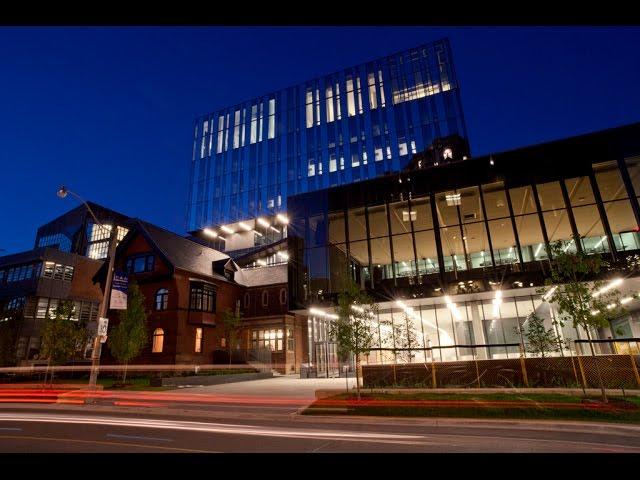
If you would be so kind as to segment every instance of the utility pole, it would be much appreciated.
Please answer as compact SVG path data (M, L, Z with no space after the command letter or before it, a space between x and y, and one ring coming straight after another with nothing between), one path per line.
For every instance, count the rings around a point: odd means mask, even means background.
M93 341L92 356L92 363L89 383L89 387L93 392L96 388L101 352L101 345L98 327L100 318L107 318L111 294L111 290L117 240L118 228L114 221L110 228L102 224L96 217L88 203L79 195L63 186L61 186L56 193L59 198L64 198L69 194L75 197L84 204L97 225L104 230L110 230L110 235L108 253L108 264L104 294L100 305L96 330Z
M109 243L108 258L108 266L104 293L99 311L99 318L107 318L111 294L111 286L112 282L115 258L115 254L117 242L117 225L112 225ZM96 327L93 343L92 356L92 363L89 384L90 390L95 390L98 376L102 344L100 340L99 332Z

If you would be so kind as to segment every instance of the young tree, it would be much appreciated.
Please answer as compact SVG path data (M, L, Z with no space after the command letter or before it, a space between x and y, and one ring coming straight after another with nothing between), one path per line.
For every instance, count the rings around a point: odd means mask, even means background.
M359 286L354 281L348 281L343 292L338 297L337 319L330 325L329 335L336 340L339 356L344 357L354 354L356 362L356 381L357 397L360 401L360 359L362 354L368 354L373 347L374 341L374 328L372 320L376 316L377 306L371 297L365 292L360 290Z
M571 322L575 328L581 327L586 331L587 337L596 368L603 401L607 401L606 393L591 336L591 330L609 326L611 321L626 311L619 302L620 292L603 280L593 280L604 268L605 264L599 254L588 255L581 252L572 253L568 251L569 242L560 241L551 245L551 277L547 281L547 288L543 290L546 300L557 305L560 326L564 326L565 322Z
M236 344L241 324L241 314L239 310L233 311L228 308L222 312L220 320L222 325L224 337L226 339L229 358L229 365L231 365L232 357L232 347Z
M41 350L42 356L48 359L48 366L53 365L61 365L75 358L78 353L82 352L90 337L87 327L86 322L81 319L76 318L75 306L73 302L69 300L62 300L58 304L54 312L53 318L47 311L42 331ZM49 380L53 381L53 371Z
M558 351L560 343L558 338L553 328L545 329L544 320L533 312L529 316L526 321L527 325L526 330L523 331L523 334L526 339L525 347L528 352L538 354L543 358L549 353Z
M23 316L22 310L11 310L13 311L5 312L0 319L0 366L12 366L16 364L16 350L17 338L22 324Z
M387 325L392 328L388 330L386 342L392 344L395 356L400 358L404 363L409 363L416 355L409 349L418 347L418 339L417 334L413 326L409 315L405 312L400 320L392 321L381 321L381 325Z
M116 359L124 365L122 384L126 381L128 362L138 356L147 343L148 339L146 320L147 317L144 305L145 299L138 286L135 282L130 282L128 287L127 302L127 309L119 311L119 323L113 329L108 337L109 346L111 352Z

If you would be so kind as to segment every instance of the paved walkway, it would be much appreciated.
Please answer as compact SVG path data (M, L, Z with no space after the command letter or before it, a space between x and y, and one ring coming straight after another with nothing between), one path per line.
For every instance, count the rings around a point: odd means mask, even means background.
M300 378L296 375L289 375L285 376L278 376L268 379L257 380L199 387L184 388L184 392L195 393L264 397L293 398L316 400L315 392L322 389L337 390L345 391L347 381L344 377L340 378ZM355 388L355 378L348 378L349 388Z

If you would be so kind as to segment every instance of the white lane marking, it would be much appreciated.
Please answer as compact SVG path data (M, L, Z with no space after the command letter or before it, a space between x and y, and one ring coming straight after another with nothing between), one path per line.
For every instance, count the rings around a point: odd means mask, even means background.
M0 426L0 431L21 431L24 429L20 428L2 427L1 428Z
M138 436L119 434L106 434L106 437L120 438L129 439L144 440L159 441L172 442L173 440L171 439L154 437Z

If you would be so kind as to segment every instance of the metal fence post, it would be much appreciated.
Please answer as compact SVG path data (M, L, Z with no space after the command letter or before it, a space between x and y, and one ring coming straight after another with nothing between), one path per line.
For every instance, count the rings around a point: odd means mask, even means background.
M529 387L529 385L526 368L524 354L523 356L524 349L522 348L522 344L520 344L520 360L522 373L523 375L523 379L526 387Z
M475 348L473 348L474 358L476 373L478 388L481 388L479 373L478 362Z
M434 358L434 354L433 350L431 350L432 370L432 384L434 389L437 388L436 376L435 363Z
M580 356L577 356L578 363L582 379L584 389L586 389L588 387L585 375L584 370Z
M629 355L632 367L636 381L637 384L639 388L640 386L640 375L639 375L637 367L635 363L635 360L632 354L630 353Z

